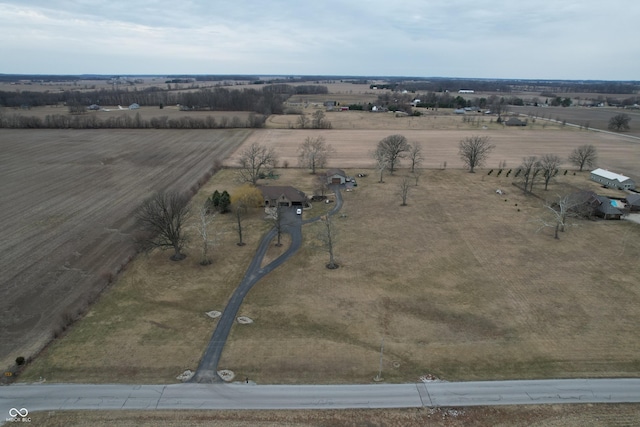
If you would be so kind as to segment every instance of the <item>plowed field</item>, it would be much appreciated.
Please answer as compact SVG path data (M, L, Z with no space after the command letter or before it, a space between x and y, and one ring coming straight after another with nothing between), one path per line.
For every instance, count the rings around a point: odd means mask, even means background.
M221 161L232 153L252 131L246 130L171 131L102 130L98 131L58 130L0 130L0 198L2 204L0 222L3 233L0 245L0 363L2 367L10 365L17 356L31 356L62 322L61 315L74 316L105 287L111 276L117 273L133 254L132 238L133 212L143 198L160 189L193 190L204 180L216 161Z

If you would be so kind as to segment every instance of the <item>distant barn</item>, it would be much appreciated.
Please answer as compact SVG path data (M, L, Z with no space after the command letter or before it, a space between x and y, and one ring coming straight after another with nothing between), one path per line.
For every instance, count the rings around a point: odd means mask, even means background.
M603 185L608 187L622 189L620 190L635 189L635 182L629 177L602 169L598 168L590 172L590 179Z

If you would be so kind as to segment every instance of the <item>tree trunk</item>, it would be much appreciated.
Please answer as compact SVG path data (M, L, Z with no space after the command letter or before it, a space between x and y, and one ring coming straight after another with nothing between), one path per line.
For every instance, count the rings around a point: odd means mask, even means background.
M554 237L555 239L559 239L558 230L559 232L560 225L561 224L557 223L555 229L555 233Z
M238 209L236 212L238 228L239 240L240 241L236 244L239 246L243 246L244 244L242 234L241 215L240 211Z

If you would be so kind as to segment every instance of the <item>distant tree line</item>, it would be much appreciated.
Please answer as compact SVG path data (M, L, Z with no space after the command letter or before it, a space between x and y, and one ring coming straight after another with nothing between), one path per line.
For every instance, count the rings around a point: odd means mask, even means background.
M81 105L88 106L92 104L111 106L120 105L127 106L135 102L141 106L179 105L188 110L231 111L249 111L266 115L283 113L283 102L292 95L301 94L321 94L328 93L327 87L319 85L300 85L276 84L259 88L231 89L219 87L213 88L204 88L194 91L170 91L157 87L153 87L140 90L127 88L119 88L88 91L69 90L61 92L15 91L0 91L0 106L22 108L28 108L49 105Z
M27 128L36 129L40 128L63 129L133 128L140 129L148 128L161 129L207 129L230 128L262 128L267 116L251 114L245 121L236 116L230 119L226 117L217 118L210 116L203 118L186 116L179 118L170 118L166 116L156 117L149 119L142 119L139 113L134 116L123 114L118 116L112 115L102 118L94 114L82 115L74 115L58 114L48 115L43 118L32 116L26 116L18 113L4 114L0 113L0 128Z
M456 92L461 89L473 90L477 92L498 92L508 93L515 91L537 92L546 91L557 93L579 92L585 93L622 94L636 94L640 88L640 82L636 81L586 81L540 80L466 79L432 78L423 80L417 79L408 80L389 78L386 83L376 84L371 84L369 88L388 89L395 91L403 91L414 92L421 91L426 92L430 91L437 92Z

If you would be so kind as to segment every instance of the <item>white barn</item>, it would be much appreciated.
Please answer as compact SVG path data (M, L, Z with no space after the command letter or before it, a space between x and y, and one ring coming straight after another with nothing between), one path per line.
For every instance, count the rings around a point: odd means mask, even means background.
M629 177L612 172L599 168L594 170L590 174L590 179L603 185L610 187L617 188L623 190L631 189L635 189L635 182Z

